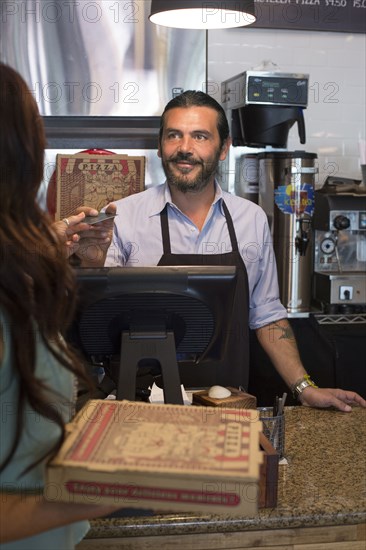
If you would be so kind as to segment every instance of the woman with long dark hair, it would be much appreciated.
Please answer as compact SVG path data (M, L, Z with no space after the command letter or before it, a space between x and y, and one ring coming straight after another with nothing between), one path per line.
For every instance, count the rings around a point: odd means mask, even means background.
M37 204L36 197L42 179L45 138L42 121L35 101L25 82L16 71L0 62L0 401L1 411L0 434L0 520L2 549L71 549L81 540L88 528L87 518L99 517L110 512L111 507L45 501L43 494L48 489L44 485L46 461L59 450L64 437L64 425L73 417L77 378L86 378L82 364L63 339L62 334L72 319L76 298L73 271L66 259L65 244L72 252L78 244L74 232L90 229L88 225L82 223L85 214L81 213L53 226Z

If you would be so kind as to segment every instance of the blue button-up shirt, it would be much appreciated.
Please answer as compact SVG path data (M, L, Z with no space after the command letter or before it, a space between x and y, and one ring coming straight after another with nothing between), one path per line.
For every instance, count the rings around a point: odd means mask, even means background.
M240 252L247 270L249 287L249 327L255 329L277 320L287 317L287 312L280 302L276 266L271 237L266 214L261 208L252 202L223 191L217 183L215 197L201 231L196 227L194 223L173 204L169 188L166 183L115 202L117 206L117 215L115 219L113 240L109 249L105 266L154 266L158 264L163 253L160 214L167 203L171 248L172 254L218 254L231 252L230 238L222 204L224 199L232 218Z

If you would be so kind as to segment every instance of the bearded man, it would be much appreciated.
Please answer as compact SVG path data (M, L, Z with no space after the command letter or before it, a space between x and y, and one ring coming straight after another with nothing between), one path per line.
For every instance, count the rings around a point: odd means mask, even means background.
M247 387L249 367L249 328L255 330L260 343L285 382L298 396L303 404L316 407L335 407L345 412L350 411L352 403L366 406L366 401L354 392L331 388L325 389L319 388L311 381L302 364L293 332L287 318L287 313L280 300L275 259L266 214L258 205L222 190L216 178L219 162L225 160L231 143L228 123L224 110L214 98L200 91L187 91L168 102L162 115L159 136L158 152L166 177L165 183L112 203L107 207L107 212L117 212L112 231L112 222L104 222L105 231L81 233L81 240L99 238L99 254L92 258L81 256L82 266L124 266L225 265L236 266L238 277L239 326L246 341L240 349L246 349L240 371L227 373L227 385Z

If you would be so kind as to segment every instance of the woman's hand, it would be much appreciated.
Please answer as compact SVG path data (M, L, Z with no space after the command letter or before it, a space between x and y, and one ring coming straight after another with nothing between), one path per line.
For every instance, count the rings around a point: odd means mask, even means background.
M71 255L79 249L80 234L81 233L90 229L89 225L82 222L87 214L83 211L75 215L70 216L52 224L53 229L60 240L65 246L67 256ZM97 211L94 209L88 209L94 213L89 215L96 215Z
M81 261L81 267L102 267L104 264L108 249L112 241L114 220L113 218L88 226L88 230L80 234L80 238L76 252L76 254ZM82 206L77 211L83 212L89 216L95 216L99 213L95 210ZM105 212L109 214L116 214L116 206L113 202L106 207Z

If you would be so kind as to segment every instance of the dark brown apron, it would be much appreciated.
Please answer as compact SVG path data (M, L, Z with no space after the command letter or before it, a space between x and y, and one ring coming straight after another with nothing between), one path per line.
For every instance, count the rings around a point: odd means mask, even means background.
M232 252L217 254L175 254L171 252L167 205L160 214L163 246L163 254L157 265L164 266L192 265L237 266L237 287L230 325L227 329L230 335L230 342L224 362L217 361L213 363L204 359L193 364L188 361L180 363L180 375L182 384L188 388L208 387L216 384L226 386L242 387L247 389L249 373L249 296L247 271L243 260L240 254L232 219L225 202L221 202L226 219L231 242Z

